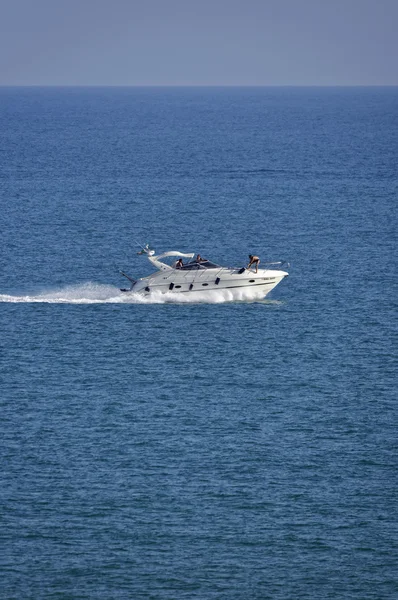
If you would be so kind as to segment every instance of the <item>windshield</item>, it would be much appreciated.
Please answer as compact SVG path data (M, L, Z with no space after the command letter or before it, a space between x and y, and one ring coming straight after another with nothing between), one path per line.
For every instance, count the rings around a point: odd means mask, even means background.
M194 260L186 264L181 267L178 267L182 270L188 270L203 269L216 268L220 268L219 265L207 260L202 260L198 262L198 261Z

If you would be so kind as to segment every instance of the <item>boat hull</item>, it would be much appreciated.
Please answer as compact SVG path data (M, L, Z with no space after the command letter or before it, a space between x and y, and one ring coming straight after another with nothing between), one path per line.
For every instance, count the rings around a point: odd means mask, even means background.
M131 293L137 293L141 295L148 295L152 293L171 294L185 294L195 292L205 292L227 290L235 291L240 290L246 292L254 292L260 296L264 297L273 289L289 274L283 271L267 270L262 270L257 273L250 272L246 270L242 273L236 270L220 269L208 270L191 275L179 272L175 270L171 273L165 274L161 273L138 280L131 289Z

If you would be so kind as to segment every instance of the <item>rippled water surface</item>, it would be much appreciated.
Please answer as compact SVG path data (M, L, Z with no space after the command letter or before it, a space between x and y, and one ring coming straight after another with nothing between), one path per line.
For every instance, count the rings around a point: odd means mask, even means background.
M396 238L398 89L42 89L4 88L0 90L0 226L2 246L0 277L1 528L1 597L8 600L159 599L395 599L398 594L396 341ZM288 259L290 275L266 298L217 292L186 298L125 296L118 268L136 277L152 272L135 242L150 243L160 252L172 249L199 253L221 264L245 265L249 253L259 254L262 261Z

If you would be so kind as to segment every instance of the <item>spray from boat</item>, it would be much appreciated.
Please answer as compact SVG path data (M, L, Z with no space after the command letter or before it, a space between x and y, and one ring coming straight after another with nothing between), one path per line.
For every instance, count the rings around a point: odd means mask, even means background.
M73 304L77 305L104 304L146 305L159 304L220 304L232 302L245 302L250 303L263 301L263 294L255 290L244 290L240 289L230 290L197 291L190 294L182 294L154 292L147 295L121 292L117 287L93 282L87 282L82 284L66 286L61 288L53 289L34 294L0 294L0 303L33 303L56 304ZM264 300L265 304L281 304L275 300Z

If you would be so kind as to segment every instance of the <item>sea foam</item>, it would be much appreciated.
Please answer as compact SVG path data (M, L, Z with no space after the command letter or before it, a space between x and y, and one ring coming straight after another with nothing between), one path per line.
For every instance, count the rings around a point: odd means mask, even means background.
M177 293L169 292L164 294L155 291L145 296L131 292L121 292L118 287L91 282L81 284L71 285L58 289L51 289L38 294L18 295L0 294L0 302L21 303L78 304L139 304L190 303L201 303L216 304L230 302L258 302L264 299L264 293L252 290L237 289L201 291L184 293ZM276 301L267 301L267 303L279 303Z

